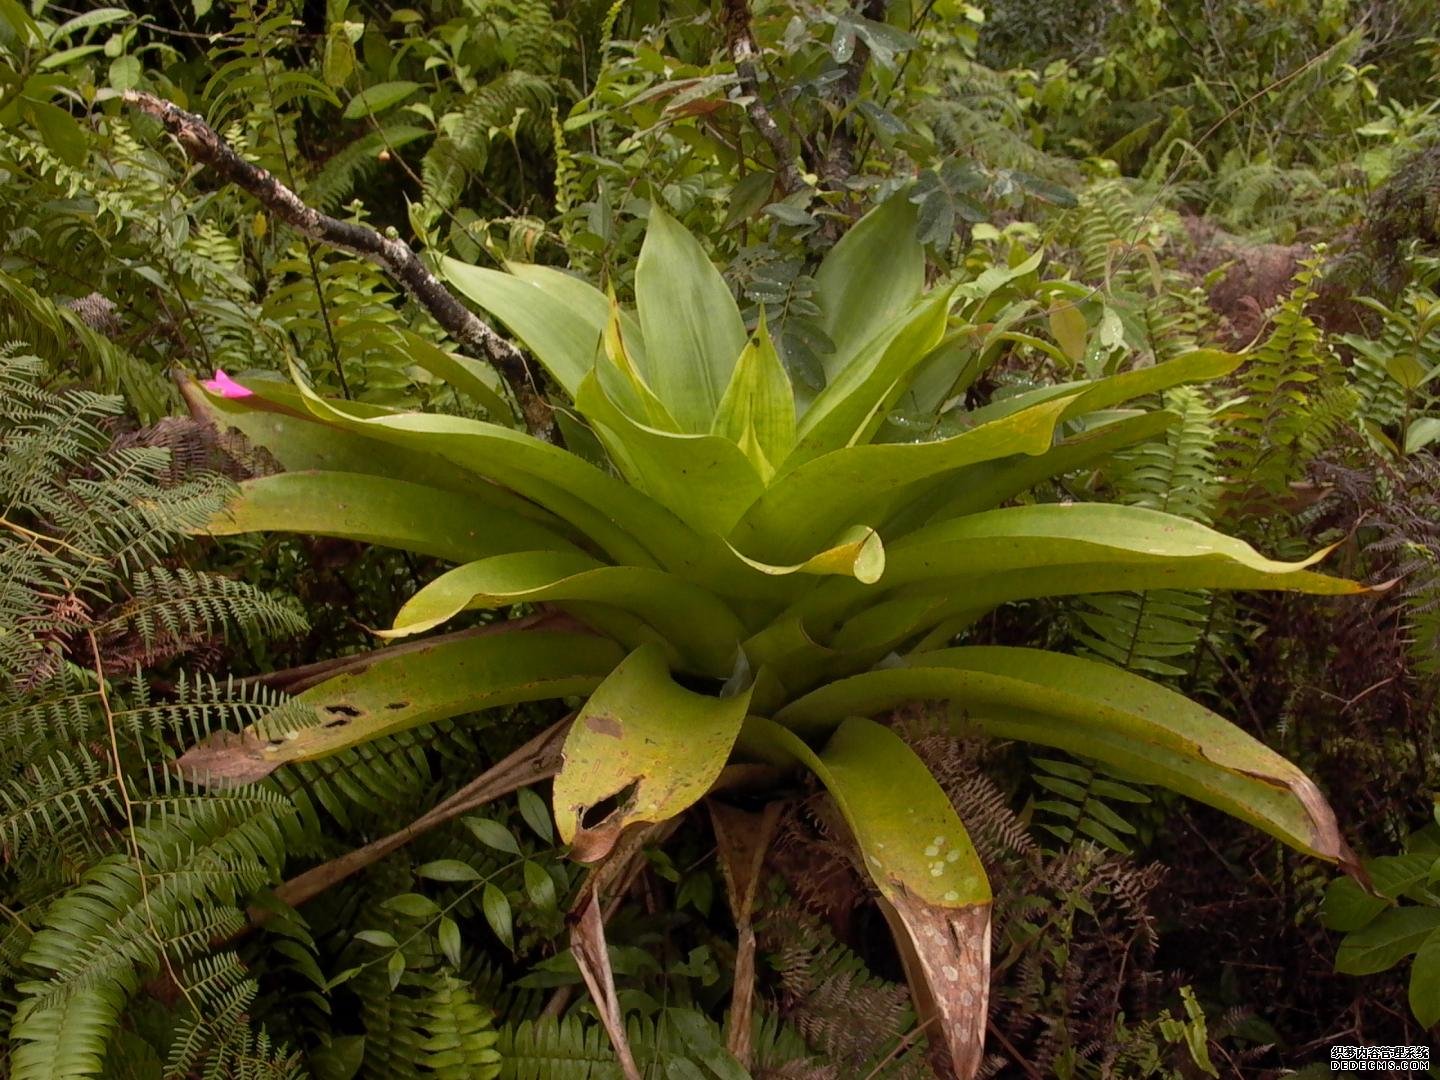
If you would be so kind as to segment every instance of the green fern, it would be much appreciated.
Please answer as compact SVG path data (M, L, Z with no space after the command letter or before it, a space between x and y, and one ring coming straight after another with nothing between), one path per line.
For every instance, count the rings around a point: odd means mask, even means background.
M1250 353L1250 361L1239 375L1240 399L1225 412L1226 436L1222 454L1231 484L1239 494L1275 495L1283 492L1291 480L1304 475L1305 470L1354 414L1355 394L1347 385L1334 349L1305 310L1315 295L1316 265L1312 260L1296 278L1296 287L1273 315L1270 336Z
M1056 837L1068 848L1079 836L1094 841L1118 854L1127 855L1131 853L1130 845L1121 837L1135 835L1137 829L1109 803L1144 804L1150 801L1148 796L1124 783L1105 777L1083 764L1046 758L1031 757L1035 782L1048 795L1032 804L1037 816L1036 826Z
M518 132L543 148L552 137L548 119L556 100L554 84L548 77L525 70L506 71L467 95L438 122L442 133L422 160L426 220L433 221L456 205L471 178L480 174L489 162L491 142L496 136L507 137L509 126L518 122Z
M1108 470L1113 496L1119 502L1175 514L1209 524L1221 489L1217 451L1219 432L1217 417L1225 406L1215 406L1199 388L1180 388L1166 393L1164 404L1179 417L1165 437L1116 454ZM1121 666L1155 675L1175 677L1187 674L1192 665L1178 666L1195 656L1208 629L1212 602L1208 594L1167 590L1139 593L1101 594L1080 599L1073 606L1073 634L1083 648Z
M175 477L170 450L144 444L143 434L116 441L107 429L120 411L118 400L77 389L46 390L40 360L0 350L0 626L0 844L7 853L0 890L9 918L0 930L0 1001L9 1006L12 1080L101 1075L131 999L145 980L160 978L176 987L180 1028L210 1022L214 1029L181 1056L215 1075L286 1075L283 1059L245 1023L244 1007L255 991L242 965L212 948L245 926L245 898L280 875L291 803L279 790L264 787L201 792L169 768L181 731L190 737L251 720L274 696L181 675L174 697L157 702L138 671L128 689L112 677L213 645L227 633L292 633L305 625L292 607L234 581L164 565L173 546L222 507L231 485L219 475ZM281 1070L247 1071L264 1060Z

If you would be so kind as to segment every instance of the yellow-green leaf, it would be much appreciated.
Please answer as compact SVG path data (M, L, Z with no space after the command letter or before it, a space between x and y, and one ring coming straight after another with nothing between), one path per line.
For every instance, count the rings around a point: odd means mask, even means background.
M791 384L762 318L762 323L741 353L730 382L718 406L711 432L740 446L750 458L762 480L767 482L794 446L796 429L795 403Z
M786 756L803 763L818 776L840 809L853 834L867 871L896 916L898 936L909 938L904 951L916 970L907 972L938 1016L937 1035L944 1039L957 1075L972 1076L982 1056L987 1010L989 974L991 892L988 878L967 832L943 790L912 750L892 731L870 720L854 717L842 721L822 751L818 754L790 731L758 716L747 719L740 749L782 764Z
M1074 363L1082 362L1085 356L1088 325L1084 315L1073 301L1061 299L1052 304L1048 313L1049 324L1052 335L1060 346L1065 357Z
M633 566L605 566L582 554L538 551L491 557L458 567L433 580L403 605L386 637L408 636L436 627L466 609L507 607L519 603L555 602L563 607L571 601L602 605L634 615L662 634L696 671L720 677L730 675L743 630L734 613L709 592L663 571Z
M763 490L763 481L749 458L734 442L714 434L675 434L645 425L625 414L606 394L593 373L582 383L575 405L590 420L616 463L635 487L645 492L698 532L725 536Z
M490 633L471 634L417 645L377 650L368 664L315 685L240 734L218 732L185 753L177 762L184 773L200 782L233 784L255 782L282 764L319 759L355 745L424 724L490 707L588 693L621 661L624 652L612 641L592 634L499 627Z
M636 270L636 290L638 315L646 351L645 374L650 385L684 430L693 433L709 432L717 406L746 340L744 325L730 290L695 237L654 203Z
M203 531L210 535L232 535L250 532L288 532L350 539L460 562L518 550L578 550L571 541L534 521L457 493L386 477L344 472L305 471L281 473L242 482L238 496L208 522Z
M561 768L554 782L554 810L560 836L583 862L603 859L628 824L669 820L699 800L710 788L725 765L746 714L750 693L723 698L691 692L673 682L659 648L643 647L626 658L588 699L566 737ZM593 807L615 798L617 806L599 822L584 820Z
M892 587L943 579L950 579L983 578L1009 571L1032 573L1051 566L1065 566L1082 575L1091 567L1173 567L1186 587L1273 588L1334 595L1366 591L1364 585L1304 571L1325 556L1327 548L1298 563L1267 559L1245 542L1190 520L1150 509L1102 503L1039 504L988 511L930 525L889 545L888 567L882 585ZM1213 580L1206 577L1206 567L1214 570Z
M782 709L775 719L800 731L823 731L849 713L870 715L912 699L951 700L958 710L957 722L999 737L1037 742L1106 762L1141 780L1161 784L1240 817L1301 850L1354 869L1356 863L1337 826L1334 813L1313 782L1294 765L1234 725L1178 693L1110 665L1042 650L1001 647L969 647L934 651L908 657L901 665L858 675L819 688Z
M732 545L756 558L783 565L805 559L820 544L859 517L881 519L908 485L937 478L968 465L1014 454L1039 454L1050 448L1056 423L1070 402L1068 397L1042 403L947 439L923 443L861 445L834 451L804 463L777 479L749 509L731 536Z
M799 426L795 453L790 457L789 468L827 452L868 441L903 392L924 359L936 348L944 336L953 289L937 289L913 308L902 313L853 354L842 370L838 371L811 404Z

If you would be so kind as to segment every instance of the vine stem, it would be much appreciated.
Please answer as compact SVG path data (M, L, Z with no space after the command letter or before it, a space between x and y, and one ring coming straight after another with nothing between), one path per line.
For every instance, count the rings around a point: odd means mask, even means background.
M795 164L794 152L788 139L763 100L757 66L759 51L752 32L750 11L746 0L725 0L725 16L727 45L741 89L749 100L744 107L752 125L771 147L775 157L780 183L787 194L799 190L804 182Z
M463 347L473 350L496 367L514 394L529 432L550 442L557 438L550 407L544 400L520 351L470 310L431 273L407 243L360 224L338 220L310 206L269 171L247 161L201 117L148 92L131 90L124 93L125 103L159 120L192 159L253 196L270 214L308 238L368 259L394 278Z
M137 875L147 927L170 980L184 997L198 1019L202 1015L199 1004L179 976L155 921L143 856L137 836L134 808L129 793L120 752L114 716L109 699L102 655L93 628L88 628L86 632L93 659L100 707L105 720L114 770L116 787L126 823L126 840Z

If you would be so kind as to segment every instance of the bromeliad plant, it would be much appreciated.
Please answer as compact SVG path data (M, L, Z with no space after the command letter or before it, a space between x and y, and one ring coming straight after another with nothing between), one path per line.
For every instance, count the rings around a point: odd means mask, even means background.
M449 282L512 329L574 403L567 430L594 432L590 459L497 423L321 399L303 385L214 383L201 399L217 418L271 451L288 471L251 481L211 532L275 530L343 537L410 550L456 563L405 603L384 638L420 635L471 609L527 609L529 617L375 651L371 662L307 689L297 700L306 722L263 722L226 746L192 750L192 763L239 782L411 726L503 703L588 694L567 736L552 799L559 832L582 861L602 859L629 825L671 819L702 798L733 759L812 770L842 810L890 917L920 1005L962 1076L978 1068L985 1025L991 891L964 826L937 784L899 736L870 718L914 698L952 702L955 728L1056 747L1224 809L1313 856L1353 864L1329 806L1307 776L1246 733L1181 695L1106 664L1029 648L948 646L984 613L1010 600L1122 590L1220 588L1347 594L1362 587L1262 556L1246 544L1189 521L1140 508L1083 504L1005 505L1032 486L1164 430L1170 415L1119 407L1174 385L1224 375L1241 357L1207 350L1098 380L1037 389L967 413L953 408L1003 339L1054 349L1014 328L1034 303L1005 292L1006 283L1034 273L1039 258L927 291L911 206L897 199L869 214L826 257L816 276L820 327L833 344L818 394L791 384L764 323L748 333L730 292L694 237L655 208L635 275L635 311L557 269L513 264L506 273L448 262ZM490 400L494 396L472 371L418 341L416 360ZM884 441L920 415L936 421L926 441Z

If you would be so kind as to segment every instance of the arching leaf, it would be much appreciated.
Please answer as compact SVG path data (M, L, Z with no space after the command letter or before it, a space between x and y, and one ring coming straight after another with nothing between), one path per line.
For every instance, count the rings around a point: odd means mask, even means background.
M613 641L591 634L537 629L515 630L499 625L494 632L436 642L433 648L407 648L391 654L377 649L370 663L315 685L240 734L220 732L187 751L177 762L183 773L205 784L244 784L259 780L283 764L321 758L358 744L424 724L496 706L588 693L622 660L623 652Z
M304 402L313 414L337 426L386 442L428 450L533 500L575 527L617 561L638 565L685 565L695 556L695 534L655 501L576 456L526 434L484 422L443 415L415 413L369 417L360 416L351 403L328 402L302 387Z
M1248 821L1298 849L1353 869L1355 860L1338 829L1333 811L1310 779L1295 766L1234 725L1176 692L1107 664L1041 650L1003 647L970 647L934 651L911 656L897 666L857 675L819 688L781 710L775 719L800 732L817 732L833 727L837 716L877 713L909 700L949 700L958 710L956 722L999 737L1038 742L1108 763L1139 779L1169 787Z
M982 1061L989 985L991 892L988 878L962 822L933 776L897 734L870 720L854 717L842 721L819 754L789 730L764 718L750 717L741 739L740 750L783 764L788 757L802 763L818 776L840 809L853 834L866 869L895 915L896 931L920 1007L931 1006L937 1022L933 1026L946 1045L956 1076L972 1077Z
M427 584L400 609L393 628L382 636L396 637L425 632L469 608L495 608L527 603L577 601L602 604L635 615L660 632L700 672L721 677L730 674L740 639L745 636L738 618L712 594L673 575L644 567L607 566L579 553L529 552L491 557L457 567Z
M686 432L708 433L718 404L746 340L745 328L730 290L697 240L659 206L652 204L646 235L636 269L635 282L638 316L645 345L644 372L650 385Z
M1363 585L1306 571L1329 551L1325 549L1298 563L1267 559L1244 542L1193 521L1146 508L1097 503L1052 503L997 509L928 526L889 545L887 571L882 583L891 587L938 579L954 582L957 590L964 589L961 580L1015 571L1027 574L1060 564L1084 574L1089 567L1174 568L1187 587L1274 588L1334 595L1366 591ZM1205 568L1213 570L1214 580L1206 578Z
M710 788L725 765L748 709L749 692L726 698L695 693L674 683L658 648L644 646L623 661L587 701L566 738L563 764L554 784L554 806L559 834L582 862L604 858L627 825L668 820L698 801ZM586 814L613 797L617 806L600 821L586 824Z
M520 550L578 551L572 542L534 521L459 494L392 478L346 472L304 471L283 473L242 482L238 497L206 525L208 535L232 535L249 532L286 532L342 538L407 550L461 563L496 554Z

